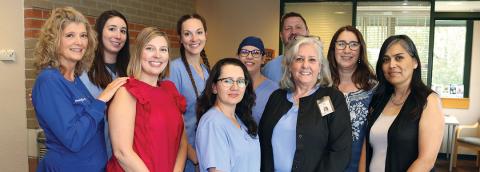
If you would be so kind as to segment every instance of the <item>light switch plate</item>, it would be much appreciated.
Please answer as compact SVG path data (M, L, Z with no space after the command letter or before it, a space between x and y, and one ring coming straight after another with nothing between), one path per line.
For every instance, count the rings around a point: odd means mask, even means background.
M16 55L15 50L11 49L1 49L0 52L0 60L3 61L15 61L16 57Z

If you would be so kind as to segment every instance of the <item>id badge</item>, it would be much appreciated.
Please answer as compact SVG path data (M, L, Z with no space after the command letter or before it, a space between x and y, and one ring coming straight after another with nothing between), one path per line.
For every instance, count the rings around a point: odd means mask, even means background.
M329 96L325 96L320 99L317 100L317 104L322 116L325 116L335 111L330 97Z

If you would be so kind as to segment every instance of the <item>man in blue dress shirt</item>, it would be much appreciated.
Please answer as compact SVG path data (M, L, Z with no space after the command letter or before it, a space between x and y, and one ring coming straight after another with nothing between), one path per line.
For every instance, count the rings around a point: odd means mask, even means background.
M307 26L306 21L299 13L293 12L289 12L284 15L281 20L280 37L282 40L284 47L292 40L298 35L304 36L309 35L309 31ZM263 75L264 75L271 80L279 83L281 79L284 72L284 69L282 65L283 55L279 55L265 65L262 71Z

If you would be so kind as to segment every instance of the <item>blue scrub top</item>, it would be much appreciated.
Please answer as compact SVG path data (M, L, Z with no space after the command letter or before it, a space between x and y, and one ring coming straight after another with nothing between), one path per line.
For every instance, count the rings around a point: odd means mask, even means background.
M180 57L170 62L170 75L167 79L173 82L180 94L182 94L186 99L187 104L185 113L184 114L184 125L185 125L188 143L194 147L195 147L195 134L197 121L196 112L196 102L197 98L192 84L187 71ZM189 65L192 73L193 78L195 82L199 96L200 96L203 91L205 87L206 81L209 75L206 66L202 65L204 78L203 80L198 73L194 70L192 65ZM191 161L187 161L184 172L194 172L195 168Z
M277 90L279 87L278 83L275 82L269 79L265 79L255 90L256 97L255 104L255 105L252 110L252 115L257 124L258 125L268 100L273 91Z
M40 162L36 171L88 171L97 172L104 171L107 159L104 136L104 120L106 107L105 103L92 97L84 85L77 76L74 81L67 81L59 70L54 68L48 68L43 70L37 77L32 93L32 100L38 121L45 133L46 139L47 152L44 158Z
M286 96L287 100L293 103L293 105L287 113L283 115L275 126L273 130L272 137L271 141L274 161L274 166L275 172L291 172L294 157L296 149L296 130L298 114L298 105L295 104L293 97L293 92L288 92ZM319 89L319 86L315 86L306 96L308 96L312 94Z
M88 76L88 75L87 71L86 71L82 73L79 78L88 90L93 97L95 98L99 96L104 90L104 89L94 84L90 80ZM106 66L105 67L112 78L112 81L116 79L118 77L115 72L111 71L111 69Z
M241 127L239 128L227 117L215 107L211 107L201 118L198 126L196 138L196 150L199 161L200 171L205 172L209 170L207 169L215 166L216 170L228 172L256 172L260 171L260 162L261 158L260 154L260 145L258 137L253 138L247 133L247 129L243 122L236 116L235 116Z
M284 68L282 64L283 59L283 55L279 55L281 56L278 56L269 62L264 66L261 73L271 80L277 83L280 83L281 80L284 72Z
M178 90L186 99L187 104L185 113L184 114L184 120L186 128L189 145L190 143L193 147L195 144L195 132L197 120L196 115L196 102L197 98L192 84L187 71L180 57L170 62L170 75L167 79L173 82ZM199 74L198 75L194 69L193 71L193 66L190 65L191 72L196 85L199 97L205 88L206 80L209 76L208 71L204 65L202 65L203 71L204 79L201 78Z
M86 71L82 73L79 78L85 86L91 95L95 98L97 98L104 90L104 89L94 84L90 80L88 76L88 74ZM110 139L109 134L108 120L104 120L105 124L104 134L105 136L106 149L107 153L107 157L110 158L112 154L112 148ZM114 72L109 69L111 68L106 67L107 70L112 77L112 81L117 78L117 76Z

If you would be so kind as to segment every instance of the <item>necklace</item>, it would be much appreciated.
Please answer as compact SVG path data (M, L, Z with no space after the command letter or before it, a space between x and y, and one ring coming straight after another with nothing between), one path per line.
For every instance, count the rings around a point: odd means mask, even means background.
M408 96L402 96L400 100L400 102L396 102L393 97L395 96L393 94L390 98L390 102L394 105L396 106L400 106L404 104L406 100L406 97Z

